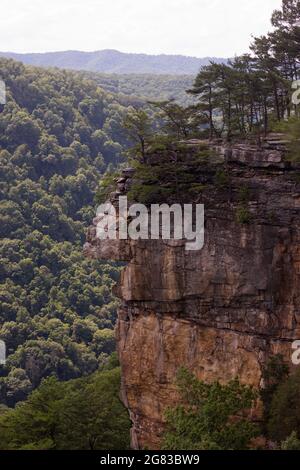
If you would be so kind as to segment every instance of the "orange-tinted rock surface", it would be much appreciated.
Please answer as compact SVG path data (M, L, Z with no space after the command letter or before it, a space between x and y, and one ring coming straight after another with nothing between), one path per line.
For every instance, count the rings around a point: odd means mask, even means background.
M118 294L122 300L117 327L117 342L122 371L122 398L130 413L132 421L132 447L138 448L158 449L164 421L164 410L179 399L174 382L177 370L184 365L191 369L200 379L227 381L237 376L244 383L261 386L263 367L270 356L280 353L291 363L292 342L300 337L300 187L297 169L283 162L281 151L272 149L261 151L244 148L218 149L224 157L227 171L230 176L230 184L218 186L213 175L203 169L204 189L195 201L205 205L205 244L202 251L186 251L184 242L150 241L97 241L95 226L89 230L85 251L87 256L129 262L122 273ZM247 223L238 219L241 207L248 215Z

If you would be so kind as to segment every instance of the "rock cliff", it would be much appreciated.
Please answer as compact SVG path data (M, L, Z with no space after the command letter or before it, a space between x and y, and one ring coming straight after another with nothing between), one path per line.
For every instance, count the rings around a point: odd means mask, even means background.
M227 381L237 376L244 383L262 386L262 372L264 365L270 356L280 353L291 363L292 342L300 337L300 177L296 166L285 162L280 144L273 142L263 148L240 145L229 147L216 144L215 149L221 157L227 177L218 178L213 170L200 167L197 182L204 184L195 201L205 205L205 246L200 252L185 251L184 242L166 241L97 241L95 225L89 230L85 247L86 255L95 258L127 261L127 266L122 273L118 293L122 301L117 324L117 342L122 371L122 399L129 410L132 421L132 448L159 448L164 419L164 410L179 400L174 381L178 368L185 365L201 379ZM129 174L125 172L119 183L119 190L125 192Z

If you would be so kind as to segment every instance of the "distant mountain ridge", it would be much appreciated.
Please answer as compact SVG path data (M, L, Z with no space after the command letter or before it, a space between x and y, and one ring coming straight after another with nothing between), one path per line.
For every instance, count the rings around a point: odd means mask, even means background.
M199 58L180 55L165 55L167 54L155 55L125 53L114 50L105 50L92 52L70 51L39 53L24 53L0 52L0 56L14 59L30 65L49 67L56 67L77 70L85 70L95 72L123 74L131 74L135 73L146 74L158 74L193 75L197 74L200 68L212 61L222 63L228 61L226 59L211 57Z

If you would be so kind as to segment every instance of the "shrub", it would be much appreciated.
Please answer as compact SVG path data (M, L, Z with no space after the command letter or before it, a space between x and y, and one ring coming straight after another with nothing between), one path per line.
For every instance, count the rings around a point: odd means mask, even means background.
M230 183L230 179L228 174L222 169L219 169L216 174L215 179L215 185L216 183L217 187L222 188L228 187Z
M264 421L267 422L269 418L270 414L270 409L273 397L279 385L284 382L287 378L289 373L289 369L288 365L284 361L283 356L279 354L271 357L266 366L263 372L263 377L265 384L264 388L262 389L260 393L264 406Z
M278 442L288 438L293 431L300 435L300 370L297 370L294 374L288 377L283 383L279 385L273 397L270 409L270 417L268 423L268 430L271 437Z
M256 397L256 393L250 387L240 384L238 380L234 380L225 385L215 382L211 384L207 384L199 380L191 373L185 369L181 369L178 375L177 382L184 404L167 410L166 413L167 427L164 437L163 448L170 450L241 450L249 448L252 439L258 435L258 427L248 419L244 417L242 412L251 407Z
M108 173L104 175L100 183L97 193L95 197L95 201L99 204L105 203L108 199L111 193L116 189L116 185L115 180L118 174L115 172L111 173Z
M249 224L251 220L251 214L247 207L243 206L239 206L236 212L236 221L240 224Z
M297 433L296 432L292 432L292 433L286 440L281 443L281 450L289 450L291 451L300 450L300 441L297 437Z

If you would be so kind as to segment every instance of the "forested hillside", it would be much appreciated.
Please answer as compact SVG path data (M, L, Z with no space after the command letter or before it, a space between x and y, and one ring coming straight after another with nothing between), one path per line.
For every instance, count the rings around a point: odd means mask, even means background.
M138 97L144 100L166 100L175 99L180 105L189 105L196 102L194 97L186 93L187 89L191 88L194 82L194 75L165 75L143 74L113 74L91 73L87 73L86 77L93 79L106 91L125 95L133 98Z
M27 67L11 60L0 59L0 74L7 87L7 104L0 109L0 122L1 200L0 207L1 227L1 298L0 337L7 345L7 365L0 368L0 401L10 406L23 399L39 384L42 378L54 374L62 381L93 373L114 349L113 327L116 316L117 301L112 297L111 288L118 277L118 268L114 265L88 261L82 256L85 228L94 216L94 192L107 165L119 162L123 148L127 146L126 137L121 128L121 123L131 99L121 102L75 72L53 71Z
M219 63L225 61L225 59L213 58L209 57L203 58L190 57L181 55L165 55L167 54L156 55L125 53L115 50L102 50L93 52L71 51L67 51L43 53L18 54L9 52L1 52L0 55L17 60L29 65L66 68L76 70L86 70L96 72L124 74L133 74L137 73L142 74L196 74L202 65L208 65L211 60Z

